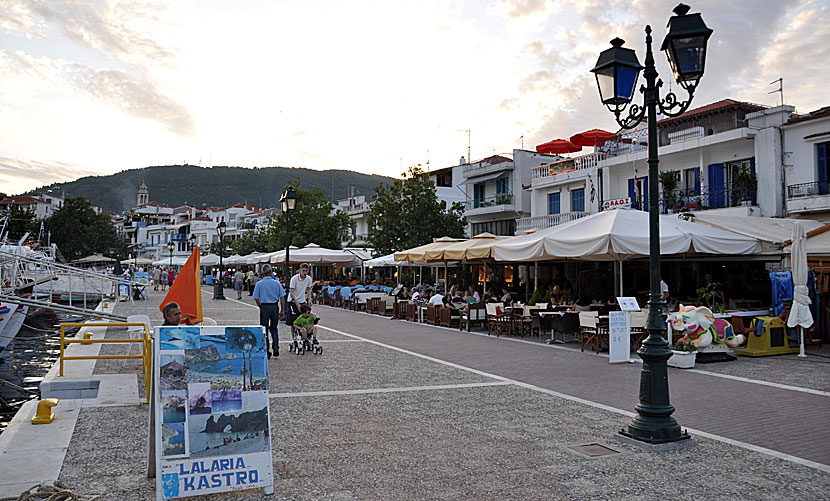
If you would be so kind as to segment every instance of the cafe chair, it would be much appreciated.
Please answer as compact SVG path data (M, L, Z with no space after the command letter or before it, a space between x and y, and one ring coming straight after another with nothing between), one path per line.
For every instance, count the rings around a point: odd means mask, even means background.
M755 329L750 326L745 326L743 317L735 315L731 317L732 328L735 335L742 334L748 339L750 335L755 333Z
M466 308L461 311L461 315L459 323L459 329L463 330L465 324L468 332L470 331L470 325L473 323L484 324L486 321L486 312L485 303L481 302L475 302L477 303L468 304Z
M492 335L495 334L498 338L504 331L509 331L510 325L510 314L503 311L503 303L486 303L486 314L488 331L488 335Z
M579 312L579 316L581 339L581 352L590 343L593 350L599 353L603 337L607 337L607 330L605 330L605 336L603 336L603 330L598 323L598 312L590 311L585 312Z
M631 349L634 350L638 349L642 342L649 334L645 331L648 315L648 310L645 311L634 311L630 313L630 335Z

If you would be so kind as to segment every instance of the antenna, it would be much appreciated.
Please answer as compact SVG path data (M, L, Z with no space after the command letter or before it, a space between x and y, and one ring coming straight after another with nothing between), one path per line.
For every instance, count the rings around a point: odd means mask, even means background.
M472 164L471 159L471 152L470 154L471 146L470 148L471 142L471 130L469 129L465 129L463 130L456 130L459 132L466 132L468 136L468 149L467 162Z
M770 82L770 86L776 83L779 83L779 88L775 90L768 92L768 94L772 94L777 92L780 93L781 103L782 107L784 105L783 90L783 77L778 77L780 78L772 82Z
M427 155L427 159L426 163L427 167L427 173L431 172L430 171L430 164L429 153L429 149L426 150Z

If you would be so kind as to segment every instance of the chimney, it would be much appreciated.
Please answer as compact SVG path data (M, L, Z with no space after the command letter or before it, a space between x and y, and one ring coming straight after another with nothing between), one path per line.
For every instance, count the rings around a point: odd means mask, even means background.
M465 157L463 156L461 156L459 161L459 165L465 165L467 162Z

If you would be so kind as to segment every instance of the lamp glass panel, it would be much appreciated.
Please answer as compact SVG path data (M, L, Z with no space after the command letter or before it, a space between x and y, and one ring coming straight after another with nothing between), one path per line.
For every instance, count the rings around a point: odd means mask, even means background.
M287 200L283 199L282 201L281 199L281 209L283 213L287 212L288 210L288 204Z
M625 66L617 66L616 91L616 95L621 101L628 102L632 100L639 71L633 68Z
M705 59L706 45L706 39L702 36L694 36L696 37L681 38L675 39L670 42L670 47L666 50L669 62L676 81L681 81L699 78L703 72Z
M602 103L612 102L615 100L614 85L613 68L608 68L595 72Z
M296 203L296 198L290 197L286 199L287 207L287 209L290 211L295 209Z

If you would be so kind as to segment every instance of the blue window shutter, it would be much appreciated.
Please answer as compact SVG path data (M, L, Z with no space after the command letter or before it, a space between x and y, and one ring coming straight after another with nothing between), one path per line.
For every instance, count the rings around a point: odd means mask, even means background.
M717 208L724 207L725 197L724 167L724 163L717 163L708 165L709 175L709 203L712 208Z
M584 188L580 188L571 191L571 212L584 212Z
M632 200L632 204L636 204L635 198L636 194L635 186L634 184L634 180L633 178L628 180L628 195Z
M649 211L649 193L648 176L642 178L643 180L643 211Z
M560 214L560 193L553 193L548 195L548 214Z
M695 196L700 195L701 190L700 175L700 169L699 167L695 169L694 176L694 192Z
M817 176L816 178L819 183L819 194L828 194L828 167L830 167L828 164L828 146L830 143L821 143L816 146L817 156Z
M496 182L496 194L498 194L502 193L502 181L501 179L497 179Z

